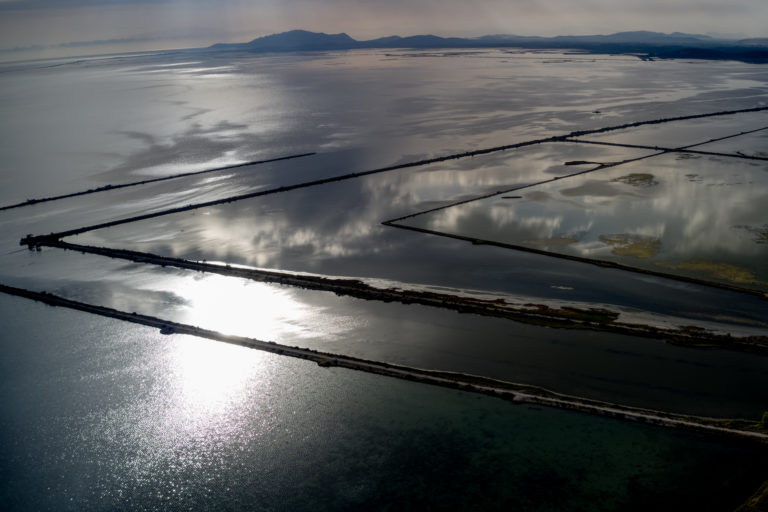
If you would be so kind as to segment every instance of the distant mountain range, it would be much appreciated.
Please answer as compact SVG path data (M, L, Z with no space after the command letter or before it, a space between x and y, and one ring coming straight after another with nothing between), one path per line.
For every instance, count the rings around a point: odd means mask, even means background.
M709 36L679 33L668 34L645 31L623 32L605 35L541 37L535 36L491 35L474 38L440 37L432 35L419 35L406 37L392 36L359 42L345 33L335 34L318 33L301 30L294 30L258 38L246 43L216 44L207 49L214 51L284 52L307 51L321 51L382 48L405 49L490 48L509 47L533 49L570 49L602 54L635 54L642 58L651 59L658 58L725 59L768 64L768 38L735 40L714 38Z

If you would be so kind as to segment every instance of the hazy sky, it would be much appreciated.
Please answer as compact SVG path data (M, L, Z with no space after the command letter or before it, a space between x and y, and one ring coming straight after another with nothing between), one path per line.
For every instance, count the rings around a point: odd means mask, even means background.
M467 36L501 33L527 35L591 34L643 29L665 32L714 33L738 37L768 37L768 0L312 0L0 0L0 49L38 45L52 45L93 40L144 39L142 49L199 46L217 42L247 41L255 37L296 28L335 33L344 31L359 40L387 35L409 35L425 33ZM138 47L139 42L123 41Z

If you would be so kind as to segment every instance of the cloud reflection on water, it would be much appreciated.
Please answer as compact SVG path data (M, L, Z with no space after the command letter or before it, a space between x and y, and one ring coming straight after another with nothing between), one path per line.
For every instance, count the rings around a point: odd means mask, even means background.
M555 253L614 261L630 266L764 289L768 289L768 256L765 245L759 243L759 234L768 222L763 206L768 200L768 177L764 165L718 157L685 157L678 155L669 155L523 189L518 200L496 196L405 220L403 224L422 227L440 232L546 250ZM557 243L566 238L571 243Z
M573 167L565 166L564 161L582 158L592 161L609 162L648 153L643 151L588 146L584 147L564 144L546 144L476 158L452 161L426 167L385 173L363 179L347 181L240 202L89 233L77 238L83 242L135 249L196 259L217 260L262 267L304 269L335 259L372 256L390 250L395 233L381 225L382 221L392 217L457 200L575 172ZM279 167L269 172L279 173Z

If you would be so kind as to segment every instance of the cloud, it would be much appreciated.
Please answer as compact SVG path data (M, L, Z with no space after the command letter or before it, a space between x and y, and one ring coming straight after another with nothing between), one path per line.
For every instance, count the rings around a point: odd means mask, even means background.
M0 0L0 10L34 10L57 9L63 9L79 7L88 7L101 8L120 5L131 4L160 4L175 0Z

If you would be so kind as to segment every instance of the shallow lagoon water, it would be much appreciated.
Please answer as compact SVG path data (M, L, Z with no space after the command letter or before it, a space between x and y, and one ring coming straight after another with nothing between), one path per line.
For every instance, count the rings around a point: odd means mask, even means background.
M685 350L652 341L570 333L393 304L387 305L179 272L55 250L29 251L17 245L19 238L271 187L457 152L646 119L754 107L765 97L768 74L764 67L733 63L642 62L634 58L494 51L482 52L350 52L288 56L145 55L38 69L32 66L1 74L0 204L221 165L317 150L313 157L97 194L0 213L0 281L185 322L390 360L545 382L581 393L712 411L756 418L764 401L765 361L740 354ZM732 509L766 477L750 465L761 456L737 444L556 411L519 408L503 402L282 359L4 298L0 314L5 323L2 392L8 407L2 423L3 501L21 509L91 508L258 507L269 510L334 509L377 503L409 506L603 510L652 509L675 500ZM730 292L527 255L380 226L382 220L573 172L568 160L612 161L646 154L642 151L561 143L391 173L94 232L72 239L163 254L324 274L372 278L419 286L441 286L621 307L756 329L763 328L765 302ZM660 365L666 369L650 382L642 374ZM468 349L481 332L489 333L477 352Z
M596 260L615 262L640 269L677 275L768 292L768 247L765 243L768 216L763 206L768 199L768 163L694 154L678 154L657 157L583 175L560 180L406 219L401 223L438 232Z
M367 51L271 56L259 55L163 54L72 62L53 68L30 66L5 73L0 83L2 126L2 181L0 204L80 190L99 184L133 181L136 176L166 174L307 151L364 148L383 166L405 156L423 156L504 144L560 133L647 119L751 107L765 94L765 71L762 67L726 62L699 63L643 62L633 57L588 56L493 51L434 54L427 52Z

